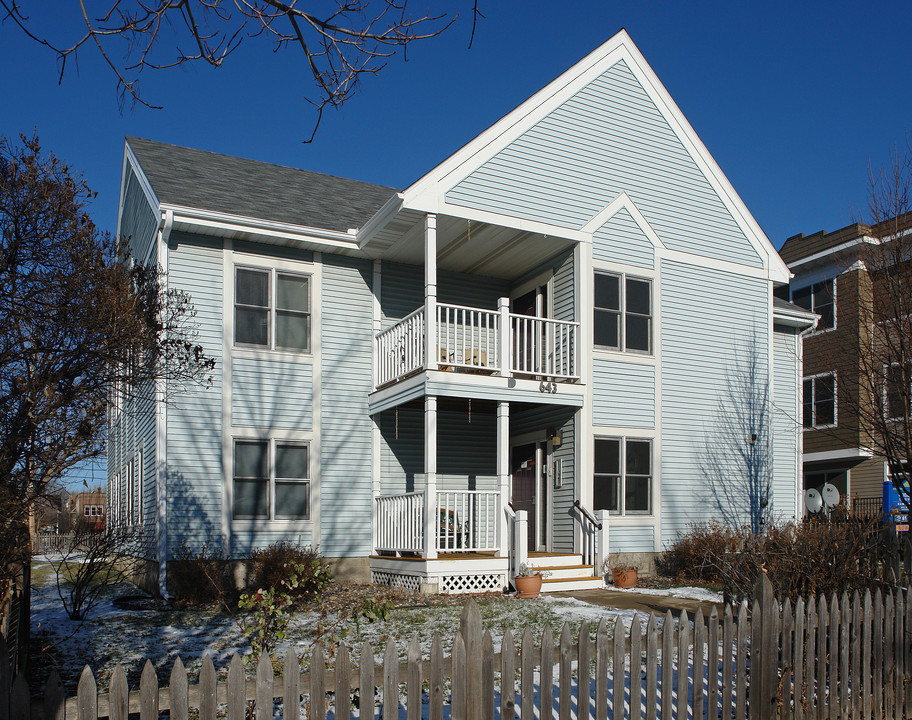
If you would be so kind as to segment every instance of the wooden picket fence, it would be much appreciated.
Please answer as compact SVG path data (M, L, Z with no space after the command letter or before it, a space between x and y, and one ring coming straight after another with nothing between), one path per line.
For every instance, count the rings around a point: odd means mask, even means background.
M271 658L262 655L253 678L247 678L239 656L232 656L226 680L217 680L211 657L204 657L197 684L190 685L181 659L175 661L167 688L161 688L151 663L145 664L137 690L129 691L124 669L117 665L106 693L100 692L91 670L84 669L75 697L65 699L58 675L53 673L42 697L31 698L25 679L19 675L12 685L0 651L0 719L94 720L98 718L156 720L166 713L174 720L269 719L279 714L287 719L360 718L418 720L494 720L546 718L633 718L637 720L742 720L746 718L812 720L897 720L912 715L911 655L912 601L909 589L871 595L777 603L768 582L761 588L749 618L746 605L709 615L650 616L644 625L637 616L630 623L601 621L593 638L584 622L575 640L565 623L557 644L547 626L538 644L527 627L516 638L508 631L497 654L490 633L483 630L475 601L468 601L448 658L438 634L425 654L413 638L401 663L396 643L390 638L379 665L369 644L361 645L357 672L349 648L339 645L330 670L321 647L315 647L306 673L294 652L288 652L278 677Z

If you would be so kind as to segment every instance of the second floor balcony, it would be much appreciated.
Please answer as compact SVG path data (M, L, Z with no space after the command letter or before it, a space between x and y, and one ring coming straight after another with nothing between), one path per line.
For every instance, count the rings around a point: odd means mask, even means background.
M394 325L378 333L375 339L375 387L380 388L424 370L529 378L552 382L574 382L578 380L578 322L530 316L510 312L508 298L501 298L499 310L493 310L435 302L433 323L427 323L427 307L423 306L408 315Z

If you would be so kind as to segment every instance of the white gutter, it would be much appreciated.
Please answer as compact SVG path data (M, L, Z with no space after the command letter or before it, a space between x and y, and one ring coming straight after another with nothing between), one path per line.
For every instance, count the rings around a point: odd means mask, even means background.
M865 244L878 244L880 241L870 236L863 236L831 248L826 249L809 256L788 263L789 270L817 261L826 259L835 254Z
M809 314L799 313L782 309L778 310L774 309L773 314L773 322L790 327L805 328L807 332L813 331L816 327L820 316L815 314Z
M363 248L374 236L378 232L402 209L404 196L401 192L389 199L359 230L355 231L359 248Z

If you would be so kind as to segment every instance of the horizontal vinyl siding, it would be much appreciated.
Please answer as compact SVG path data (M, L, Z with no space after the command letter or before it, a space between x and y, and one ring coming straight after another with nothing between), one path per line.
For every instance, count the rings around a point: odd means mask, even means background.
M559 259L554 268L554 272L552 288L552 299L553 307L548 316L558 320L576 321L575 288L575 279L574 256L572 252Z
M795 516L799 474L798 459L798 433L800 429L797 416L798 388L797 353L797 337L794 331L776 332L774 338L773 425L773 482L772 515L779 520L787 520Z
M634 363L613 359L596 358L593 362L593 400L593 425L651 429L655 428L656 388L656 370L654 366L640 363Z
M609 553L650 552L654 549L654 526L609 526Z
M703 462L708 455L708 446L718 435L722 409L730 404L727 394L730 382L738 377L740 363L749 347L755 346L761 374L765 374L770 316L767 282L666 260L661 263L661 351L662 363L661 490L662 546L672 542L693 523L721 518ZM728 441L725 462L729 468L737 468L737 451L744 446L739 438Z
M320 445L320 551L326 557L354 557L369 555L371 546L372 446L372 423L368 413L367 398L372 382L372 297L371 292L372 262L323 254L321 311L322 327L321 369L322 379Z
M763 263L715 191L625 62L621 60L447 192L446 199L451 203L579 230L623 191L627 194L668 248L759 267Z
M267 428L297 430L311 430L313 426L313 363L294 359L266 357L248 358L233 355L231 371L231 424L236 427Z
M222 344L223 262L221 241L174 232L169 243L169 289L186 291L196 311L195 321L198 332L198 340L208 356L217 360L208 389L192 385L184 392L178 392L167 405L167 507L169 556L173 557L183 545L192 550L221 550L221 517L223 497L223 474L221 458L222 436Z
M645 268L654 269L655 253L653 245L625 207L621 209L593 234L592 256L594 260L616 263L622 263Z
M124 197L124 205L121 218L119 243L125 243L131 257L143 263L157 228L157 219L155 211L150 206L133 171L129 170L125 184Z

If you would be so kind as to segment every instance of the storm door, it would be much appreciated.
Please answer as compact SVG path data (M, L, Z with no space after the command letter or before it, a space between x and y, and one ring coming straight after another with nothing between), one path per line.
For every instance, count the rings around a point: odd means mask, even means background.
M514 446L511 451L511 504L514 511L523 510L527 512L528 522L528 551L544 550L547 542L546 534L547 522L547 494L545 484L546 474L544 470L546 457L544 443L539 442Z

